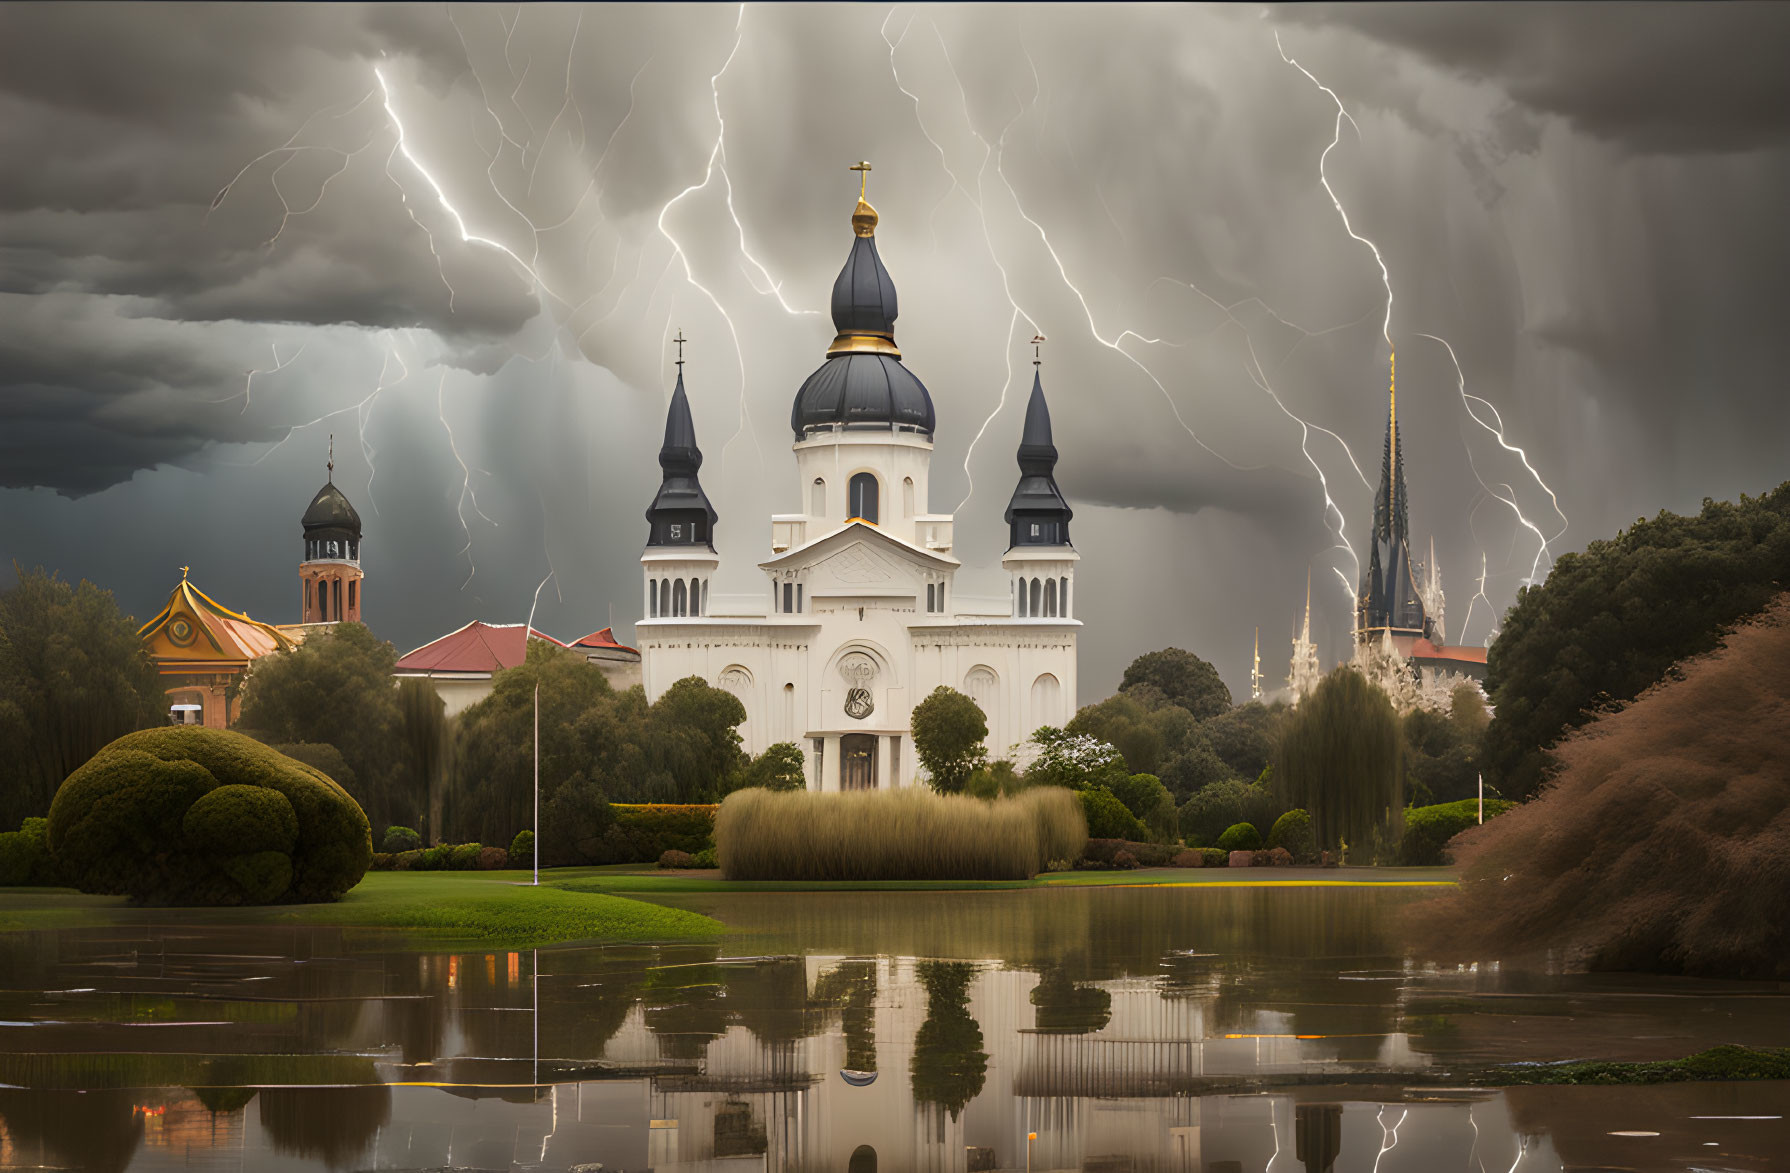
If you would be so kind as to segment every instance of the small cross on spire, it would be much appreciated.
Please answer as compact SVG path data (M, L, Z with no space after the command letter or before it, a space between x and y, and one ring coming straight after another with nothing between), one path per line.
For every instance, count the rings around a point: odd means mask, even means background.
M681 327L673 340L676 344L678 348L678 356L675 361L679 368L684 364L683 349L684 343L688 340L682 335Z
M860 173L861 184L860 195L861 200L866 198L867 188L867 174L873 169L871 164L867 161L861 161L853 165L849 169Z
M186 581L190 572L190 566L181 566L183 581Z
M329 453L326 468L329 475L327 479L333 481L333 432L329 437Z
M1036 334L1032 341L1034 348L1035 355L1034 360L1034 366L1037 367L1041 365L1041 346L1047 339L1041 334Z

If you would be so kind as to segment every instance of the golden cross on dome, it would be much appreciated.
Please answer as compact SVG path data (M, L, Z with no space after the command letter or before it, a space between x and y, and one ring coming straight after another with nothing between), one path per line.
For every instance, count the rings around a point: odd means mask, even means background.
M860 195L861 200L866 198L867 182L867 174L873 169L871 164L867 161L862 161L849 167L849 169L860 173L861 184Z
M1034 363L1035 367L1041 365L1041 346L1047 339L1041 334L1036 334L1032 341L1035 353Z
M673 340L677 345L678 349L678 356L675 363L681 368L684 362L683 351L684 344L687 340L683 335L680 327L678 333Z
M190 572L190 566L182 566L181 569L183 577L183 582L187 579Z

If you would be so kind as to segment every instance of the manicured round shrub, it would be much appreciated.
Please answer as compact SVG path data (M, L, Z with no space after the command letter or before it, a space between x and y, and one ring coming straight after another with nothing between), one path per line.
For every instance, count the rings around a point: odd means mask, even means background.
M508 849L509 856L519 866L533 867L535 851L535 833L531 830L522 830L515 835Z
M1146 833L1144 827L1116 796L1104 788L1091 788L1078 793L1088 828L1088 837L1095 838L1141 841Z
M482 847L477 854L476 865L479 870L500 870L509 866L509 859L508 852L502 847Z
M1301 808L1285 812L1274 822L1267 839L1268 846L1286 849L1296 863L1309 863L1316 859L1317 847L1309 813Z
M451 870L474 870L478 868L482 845L478 843L468 843L451 846L448 865Z
M1131 851L1122 849L1115 854L1113 860L1113 867L1122 870L1135 870L1139 865L1139 861Z
M665 869L687 869L693 867L693 857L688 853L674 849L663 852L658 861L658 867Z
M393 825L387 829L383 838L380 849L382 852L394 854L419 849L422 845L420 834L411 828Z
M364 811L340 786L320 772L238 733L195 727L142 730L112 742L62 782L51 807L47 841L68 881L86 892L127 895L138 903L231 905L335 900L360 881L372 861L371 833Z
M1207 867L1228 867L1229 853L1220 849L1208 847L1199 849L1203 861L1202 866Z
M1259 832L1253 824L1244 822L1232 825L1219 836L1216 844L1217 848L1225 852L1238 851L1254 851L1261 848L1262 840Z
M700 869L712 869L718 866L715 848L711 846L703 849L692 856L691 866Z
M1439 866L1452 861L1447 845L1453 837L1479 824L1479 801L1473 798L1449 803L1406 809L1404 816L1404 831L1398 847L1396 862L1402 866ZM1488 820L1512 808L1515 804L1505 800L1487 799L1484 804L1485 815Z

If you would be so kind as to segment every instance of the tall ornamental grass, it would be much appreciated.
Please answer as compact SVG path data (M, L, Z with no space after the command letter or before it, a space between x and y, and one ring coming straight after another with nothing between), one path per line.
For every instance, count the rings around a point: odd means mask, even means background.
M720 807L715 829L718 863L727 880L896 880L1025 879L1045 869L1050 862L1077 858L1088 835L1077 795L1058 787L1042 787L990 802L963 796L945 796L918 787L898 790L816 794L748 789L729 795Z

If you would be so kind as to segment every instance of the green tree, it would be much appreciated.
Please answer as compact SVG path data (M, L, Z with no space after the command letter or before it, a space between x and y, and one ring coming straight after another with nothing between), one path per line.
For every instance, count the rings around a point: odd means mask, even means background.
M60 782L107 744L123 734L168 722L164 687L137 634L137 623L121 612L111 594L84 580L74 587L40 568L27 573L14 564L17 584L0 594L0 745L0 828L18 827L24 818L45 815Z
M335 746L354 776L343 783L376 827L413 824L422 812L421 797L402 770L400 713L392 676L397 656L394 648L360 623L341 623L311 632L295 651L258 659L245 679L240 729L269 744L318 743Z
M928 771L932 787L941 793L960 793L971 774L986 761L987 721L982 709L969 697L945 686L939 686L914 708L911 719L912 734L918 761Z
M1295 710L1279 741L1272 776L1278 799L1287 807L1307 810L1311 817L1313 834L1319 849L1336 849L1343 841L1363 849L1396 836L1403 806L1402 749L1399 721L1387 696L1359 672L1345 666L1332 671Z
M728 782L727 792L755 787L777 791L801 790L806 787L805 760L801 749L793 742L779 742L767 747L765 752L742 766Z
M1267 788L1258 783L1250 783L1237 779L1225 779L1211 784L1196 793L1179 809L1179 828L1191 844L1212 846L1225 829L1239 822L1247 822L1257 826L1271 826L1281 808Z
M1407 791L1414 806L1451 802L1476 796L1483 736L1490 717L1477 689L1469 683L1456 688L1448 712L1417 708L1403 718Z
M413 677L400 680L396 692L402 750L402 764L409 782L405 792L414 799L420 799L424 842L441 843L442 819L445 807L447 760L452 742L450 724L445 714L445 703L428 680Z
M1140 773L1109 783L1109 789L1146 828L1153 842L1172 842L1178 838L1178 812L1173 796L1155 775Z
M1216 755L1235 776L1250 779L1258 778L1271 761L1274 741L1293 710L1285 704L1266 705L1257 701L1250 701L1200 723L1200 731Z
M523 664L494 673L491 693L459 715L456 732L455 769L443 828L429 830L447 841L502 844L533 823L535 692L540 687L540 771L543 809L561 783L584 768L590 757L573 727L586 712L613 693L600 671L582 657L546 640L529 640Z
M1607 540L1594 541L1581 553L1563 555L1543 584L1522 590L1489 654L1487 686L1496 710L1485 737L1484 766L1488 782L1509 798L1527 798L1538 790L1550 765L1549 749L1565 734L1609 707L1633 700L1683 658L1714 649L1723 631L1762 608L1790 577L1790 485L1790 481L1761 497L1729 502L1704 501L1701 513L1689 517L1663 512Z
M1165 747L1165 739L1154 718L1155 714L1132 695L1121 692L1101 702L1087 706L1078 711L1065 728L1070 733L1087 734L1113 746L1123 755L1128 769L1140 773L1155 773L1160 767Z
M1196 655L1178 648L1170 648L1141 655L1127 667L1122 679L1121 692L1128 692L1146 684L1159 690L1165 702L1184 709L1202 721L1230 709L1232 702L1231 695L1214 667Z

